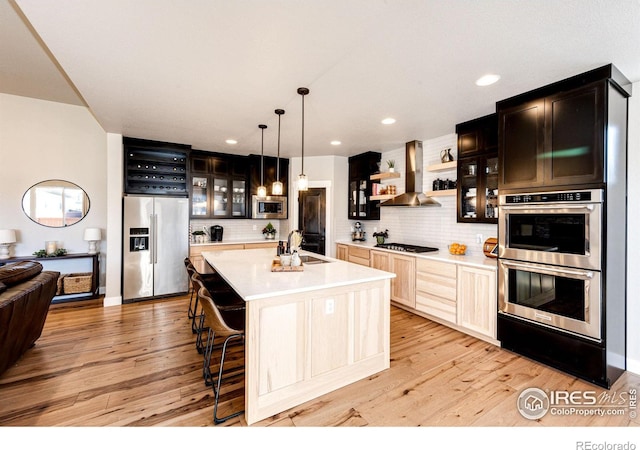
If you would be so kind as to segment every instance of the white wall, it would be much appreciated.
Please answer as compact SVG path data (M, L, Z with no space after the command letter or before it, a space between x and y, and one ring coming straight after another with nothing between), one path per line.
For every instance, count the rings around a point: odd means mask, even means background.
M0 93L0 228L17 229L18 241L12 251L12 256L30 256L36 251L44 248L46 241L58 241L58 247L64 248L70 253L86 253L89 245L83 239L84 229L90 227L102 228L104 239L101 243L101 286L104 279L104 264L108 234L106 228L107 209L106 200L106 135L87 108ZM38 182L50 179L60 179L73 182L85 190L90 200L90 209L87 216L77 224L63 228L44 227L30 220L22 211L21 201L25 191Z
M627 367L629 371L640 374L640 327L636 326L640 318L640 264L640 236L638 232L640 228L640 180L638 174L640 170L640 82L635 82L633 86L633 95L629 100L628 166L628 189L627 202L628 206L627 249L628 264L627 269Z

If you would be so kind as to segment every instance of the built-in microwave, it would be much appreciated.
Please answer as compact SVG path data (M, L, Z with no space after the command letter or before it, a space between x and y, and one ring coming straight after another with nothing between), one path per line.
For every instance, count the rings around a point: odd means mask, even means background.
M252 219L287 219L287 197L283 196L273 196L259 197L256 195L252 195Z

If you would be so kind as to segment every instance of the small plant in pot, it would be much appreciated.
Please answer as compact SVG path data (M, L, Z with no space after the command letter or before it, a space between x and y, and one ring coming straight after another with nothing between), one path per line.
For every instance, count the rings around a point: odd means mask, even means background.
M388 229L383 230L385 231L379 232L374 232L373 235L376 238L377 244L384 244L386 238L388 238Z
M388 166L389 172L395 172L395 160L387 160L387 164Z
M262 230L262 232L266 239L275 239L276 230L271 223L270 221Z

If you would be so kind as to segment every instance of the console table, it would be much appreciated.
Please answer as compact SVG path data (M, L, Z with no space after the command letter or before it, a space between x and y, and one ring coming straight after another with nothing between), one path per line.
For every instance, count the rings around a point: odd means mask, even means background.
M31 260L40 262L43 266L43 270L59 271L62 276L65 273L82 271L92 273L91 292L72 294L62 294L54 297L52 303L59 303L69 301L92 299L98 297L99 281L99 254L78 253L80 254L68 254L64 256L50 257L23 256L10 258L0 261L0 266L10 263ZM90 269L73 269L74 263L77 267L80 265L87 268L90 264Z

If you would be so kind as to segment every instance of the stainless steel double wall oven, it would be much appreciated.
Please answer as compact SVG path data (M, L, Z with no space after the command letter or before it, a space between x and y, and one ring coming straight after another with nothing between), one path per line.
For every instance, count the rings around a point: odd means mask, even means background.
M499 198L501 213L499 225L499 313L526 320L567 333L571 333L600 342L602 331L602 290L601 273L602 265L601 244L603 236L602 212L604 197L603 189L564 191L503 195Z

